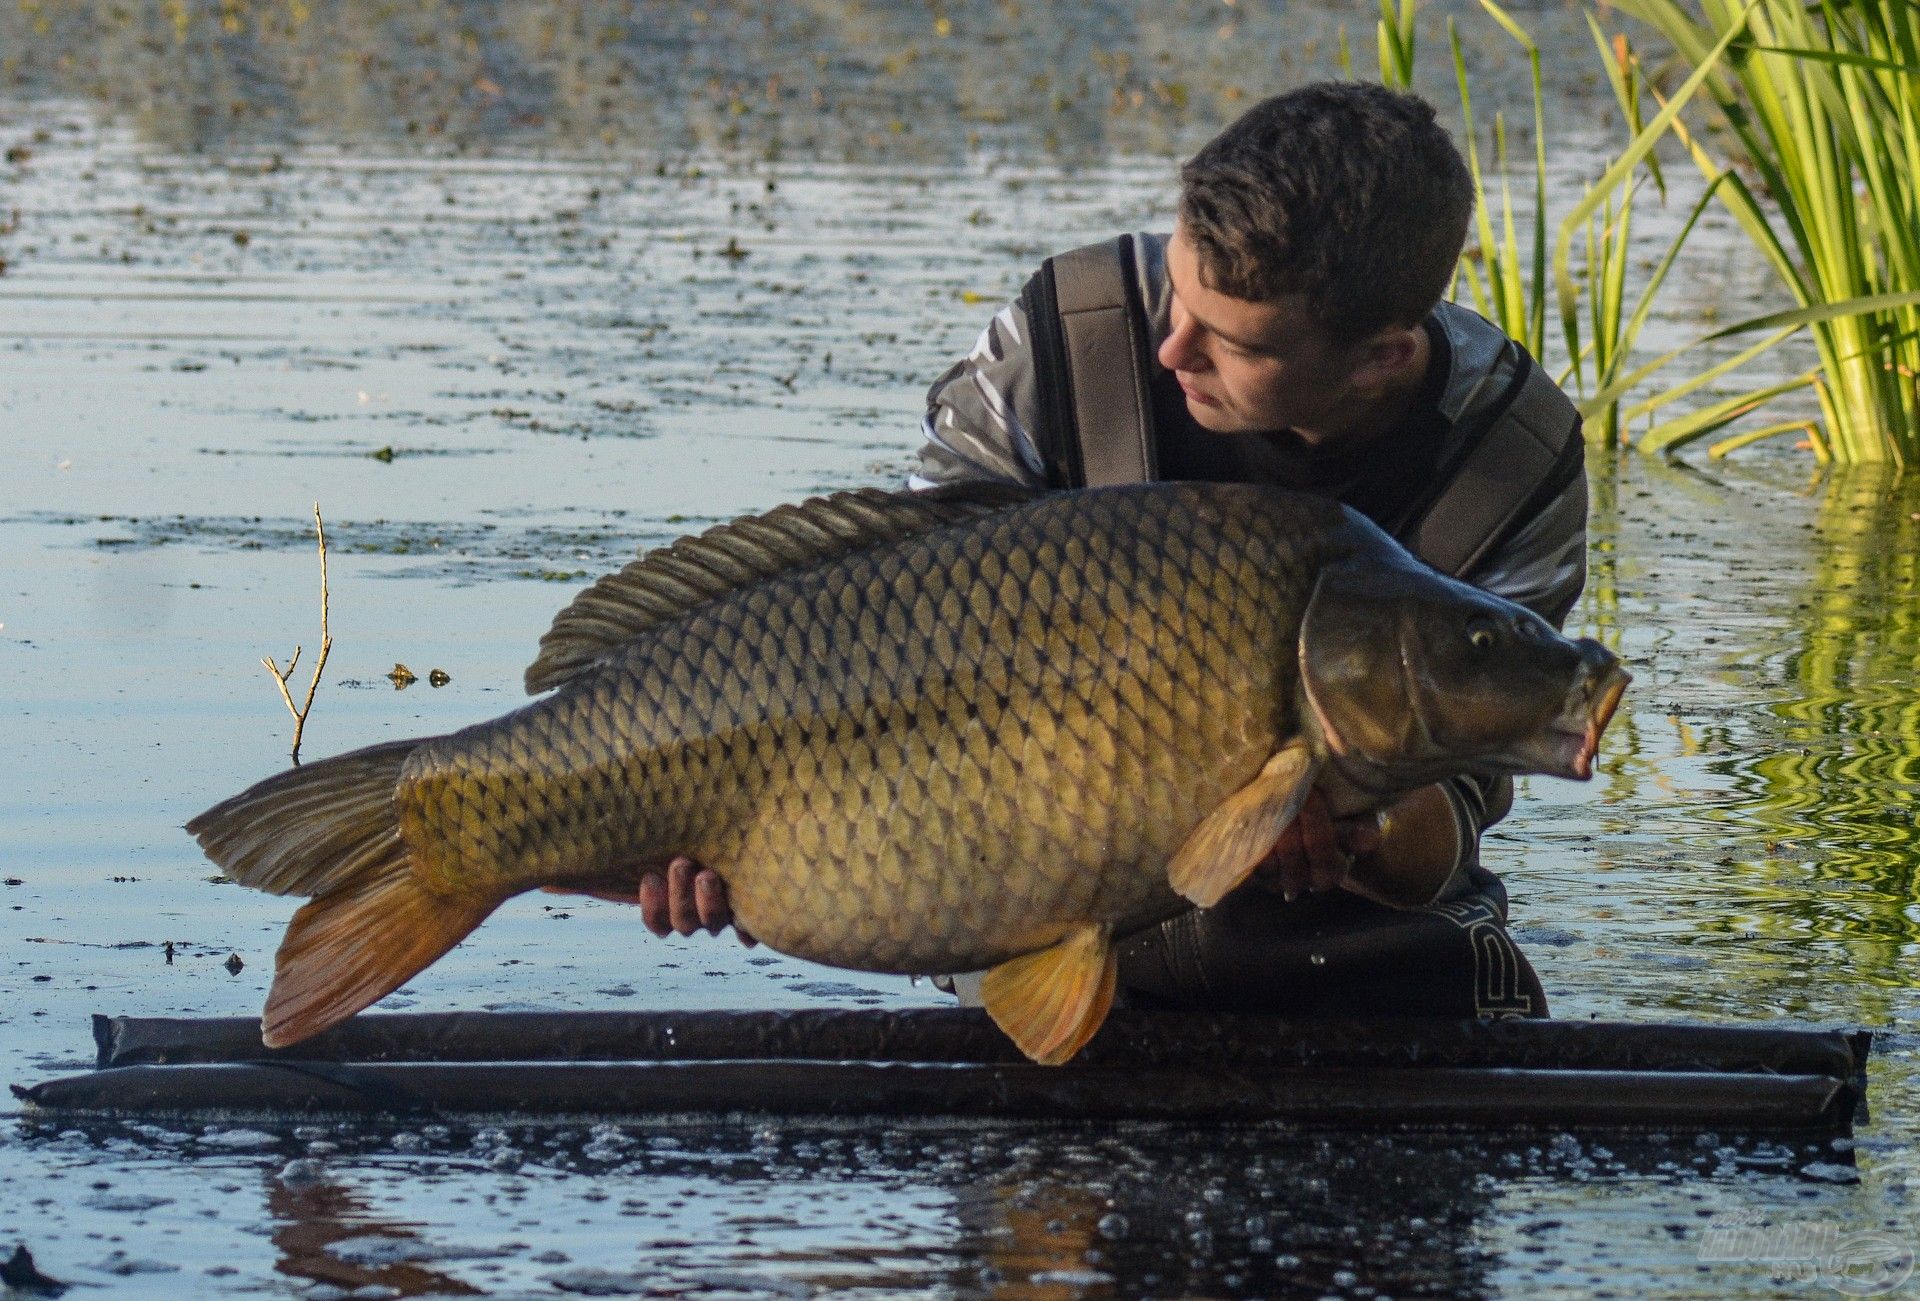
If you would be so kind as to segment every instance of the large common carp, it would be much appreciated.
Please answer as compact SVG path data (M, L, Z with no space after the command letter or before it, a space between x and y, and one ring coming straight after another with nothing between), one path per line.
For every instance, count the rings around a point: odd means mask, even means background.
M640 865L683 852L722 874L738 921L777 950L828 964L880 972L939 973L986 968L985 1007L1031 1058L1067 1060L1105 1019L1115 982L1114 937L1219 899L1251 873L1316 784L1342 814L1465 769L1589 777L1595 746L1628 678L1601 645L1564 639L1533 612L1429 571L1365 518L1322 498L1248 485L1162 484L1038 496L1004 487L844 493L746 518L652 553L588 588L558 617L526 679L543 700L448 736L374 746L278 774L188 823L209 856L235 880L270 892L311 896L286 933L262 1026L269 1047L300 1041L377 1001L457 944L509 896L538 887L634 890Z

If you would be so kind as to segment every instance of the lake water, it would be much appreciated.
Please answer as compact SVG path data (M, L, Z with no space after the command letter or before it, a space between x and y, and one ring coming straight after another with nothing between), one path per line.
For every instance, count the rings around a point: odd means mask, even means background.
M1341 10L1264 3L707 5L175 4L147 9L5 0L0 35L0 1078L27 1083L91 1065L87 1014L254 1015L289 906L216 880L180 823L284 762L291 724L259 657L316 650L319 596L310 509L327 515L334 646L304 740L308 756L459 726L511 708L540 632L577 587L645 547L746 510L905 473L925 388L1046 251L1167 222L1173 164L1254 95L1330 70ZM1306 1295L1756 1296L1833 1291L1817 1265L1701 1261L1712 1228L1756 1220L1919 1248L1913 969L1920 492L1880 474L1817 477L1801 454L1774 447L1695 468L1595 457L1592 581L1570 624L1617 647L1637 676L1590 786L1533 781L1486 848L1514 895L1514 927L1563 1018L1813 1023L1874 1028L1873 1113L1856 1142L1779 1144L1731 1135L1324 1136L1276 1130L665 1123L596 1126L84 1124L0 1109L0 1253L26 1243L49 1275L130 1295ZM528 895L383 1006L422 1009L919 1006L940 996L904 981L824 970L717 938L656 941L620 906ZM1656 349L1773 302L1764 268L1711 222L1649 334ZM1576 11L1551 4L1524 15L1550 49L1558 182L1592 175L1609 135ZM1522 67L1476 14L1457 7L1483 93L1476 107L1515 103ZM1428 72L1444 71L1438 25L1427 24ZM384 676L400 662L421 679L400 692Z

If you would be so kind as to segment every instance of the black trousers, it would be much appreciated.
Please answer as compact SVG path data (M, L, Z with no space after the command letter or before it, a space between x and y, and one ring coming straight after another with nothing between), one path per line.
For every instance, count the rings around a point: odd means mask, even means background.
M1302 1017L1546 1017L1548 1005L1539 978L1506 931L1506 891L1497 876L1476 864L1467 868L1462 886L1444 901L1413 910L1396 911L1339 891L1288 901L1259 885L1245 885L1210 910L1195 910L1121 941L1118 980L1129 1007L1253 1012Z

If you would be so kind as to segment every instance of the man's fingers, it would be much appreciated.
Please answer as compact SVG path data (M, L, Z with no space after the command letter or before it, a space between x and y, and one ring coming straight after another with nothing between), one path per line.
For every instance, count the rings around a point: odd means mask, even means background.
M1339 842L1343 850L1352 857L1371 853L1379 849L1382 842L1381 827L1378 813L1374 813L1342 820L1336 824Z
M694 879L697 869L693 861L684 857L677 857L669 863L667 872L669 913L673 931L683 936L690 936L701 926L694 890Z
M1306 869L1307 889L1317 891L1335 888L1345 876L1350 866L1350 860L1341 848L1323 796L1317 791L1310 793L1295 820L1299 832Z
M718 934L732 919L725 884L716 872L702 869L694 876L693 883L697 915L701 923L710 934Z
M1307 888L1307 869L1297 825L1290 823L1281 833L1274 846L1255 868L1256 878L1268 889L1277 891L1290 901Z
M655 936L664 937L672 932L668 901L668 884L666 878L658 872L649 872L642 875L638 890L638 898L644 924Z

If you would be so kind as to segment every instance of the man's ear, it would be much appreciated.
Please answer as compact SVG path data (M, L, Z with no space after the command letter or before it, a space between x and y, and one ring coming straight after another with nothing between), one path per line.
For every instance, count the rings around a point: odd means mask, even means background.
M1423 364L1424 346L1424 327L1417 324L1413 326L1389 325L1353 345L1356 363L1351 373L1353 387L1362 391L1376 391L1406 383L1412 370Z

